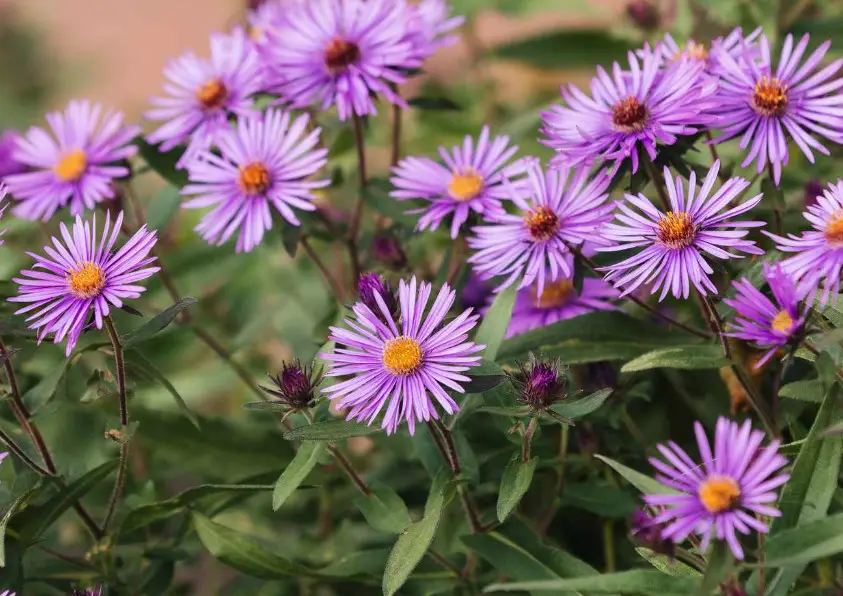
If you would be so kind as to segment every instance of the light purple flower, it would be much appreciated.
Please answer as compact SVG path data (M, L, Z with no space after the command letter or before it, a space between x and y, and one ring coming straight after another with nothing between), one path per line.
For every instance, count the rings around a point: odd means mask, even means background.
M712 194L721 163L716 160L698 190L695 171L691 173L686 192L681 176L671 177L668 167L663 170L672 210L666 214L659 210L642 193L635 196L626 193L626 202L618 204L617 222L605 225L601 235L618 244L607 247L598 247L598 251L620 251L642 248L637 254L605 268L609 273L605 279L621 289L623 297L643 284L651 284L653 295L661 288L660 302L670 292L675 298L688 298L691 284L703 295L718 292L708 277L714 272L705 257L719 259L742 258L727 249L753 254L764 254L753 241L745 239L749 228L763 226L763 221L731 221L751 209L763 199L760 194L734 207L729 207L751 184L740 176L731 178Z
M25 171L26 168L13 157L15 152L19 136L19 132L12 130L5 130L0 135L0 183L2 183L3 179L10 174L16 174Z
M431 293L431 283L417 282L414 276L409 283L400 280L398 291L400 314L400 328L394 323L386 303L376 294L380 313L376 314L360 301L353 306L354 320L346 319L345 323L350 329L331 327L331 339L338 345L333 351L319 356L329 362L328 377L352 376L322 390L343 410L348 409L347 418L372 423L386 406L381 426L389 434L394 433L402 421L407 420L410 434L415 432L415 423L439 418L436 403L450 415L460 408L445 389L463 393L462 384L471 380L462 373L477 365L481 357L473 355L485 348L468 340L468 333L476 325L478 318L470 308L443 326L444 321L455 298L455 293L446 283L442 287L429 312L425 312Z
M611 76L600 66L591 84L592 97L588 96L573 85L560 89L566 105L555 105L542 114L543 126L541 132L547 137L540 141L558 152L551 162L554 167L591 164L605 160L615 162L612 168L613 174L627 158L631 159L632 172L636 172L639 164L639 148L645 149L651 160L656 159L657 145L674 145L680 136L693 134L715 121L711 112L717 87L716 79L702 75L706 65L685 58L672 62L663 69L661 56L647 51L641 60L630 51L628 58L630 70L625 71L615 62Z
M376 114L374 98L379 95L400 106L406 104L389 86L404 83L407 70L421 66L421 60L414 55L413 45L406 38L409 25L405 4L394 0L311 0L289 14L283 25L269 32L269 39L262 49L268 69L269 90L276 93L296 107L316 106L323 111L335 105L340 119L345 120L354 115L360 116Z
M18 139L14 159L32 171L5 176L8 190L19 203L13 209L14 214L25 219L48 221L56 211L70 203L71 215L80 215L87 209L92 209L99 203L114 197L113 181L130 175L129 169L120 162L135 154L138 149L129 142L141 132L138 126L123 126L123 113L110 111L103 114L101 105L86 101L72 100L64 112L47 113L46 118L54 136L40 127L33 127Z
M257 47L263 46L268 41L268 31L278 28L295 3L300 3L301 0L287 0L283 2L276 0L268 0L249 10L246 15L247 31L250 40Z
M407 31L407 38L411 43L413 50L412 54L420 60L425 60L437 50L457 42L458 37L448 34L465 22L465 16L450 16L451 7L446 0L419 0L418 2L406 5L409 14L407 18L409 23Z
M761 64L750 60L735 60L728 54L721 54L721 88L717 95L718 127L724 131L714 142L720 142L742 135L738 147L748 152L741 167L755 162L758 174L763 172L769 161L776 184L780 182L782 165L788 163L787 137L791 138L810 161L814 162L812 148L828 156L829 150L815 139L813 135L824 137L836 143L843 143L843 95L839 91L843 84L843 78L833 78L843 65L843 59L838 59L822 69L820 65L832 42L825 42L803 61L809 38L806 33L794 48L793 35L786 36L777 68L773 71L770 59L770 44L765 35L760 35Z
M778 264L774 266L764 262L764 275L772 293L774 302L754 287L748 279L742 278L733 284L737 291L735 299L723 300L737 312L732 331L728 335L752 342L763 348L769 348L768 352L755 364L754 368L760 368L780 349L798 337L805 324L807 312L811 299L800 310L799 304L802 297L798 291L793 280Z
M307 180L326 164L328 150L316 148L320 133L319 127L307 133L308 115L301 115L294 119L285 111L269 109L262 115L239 119L236 126L217 133L218 154L207 150L200 152L188 166L190 182L181 192L197 196L183 204L185 208L215 207L202 220L196 229L206 241L221 245L239 230L235 251L251 251L260 243L265 232L272 228L272 207L290 224L301 225L293 209L315 211L313 189L328 186L329 180Z
M91 224L77 216L71 233L63 222L60 226L61 238L52 237L52 246L44 247L45 256L29 253L35 260L34 268L20 272L22 277L12 279L20 286L18 295L8 301L27 303L16 314L35 312L28 317L31 329L38 329L38 343L49 333L54 333L54 344L67 338L66 356L70 355L91 314L97 328L102 329L103 318L109 315L111 307L121 308L125 299L137 299L146 288L135 283L158 272L159 267L148 267L157 259L147 256L157 240L155 232L142 227L116 253L112 250L120 233L123 217L122 211L111 228L109 212L100 239L96 237L96 214Z
M761 53L758 41L763 29L759 26L745 38L742 33L742 29L738 27L732 30L727 36L714 39L709 48L702 44L690 39L680 46L669 33L665 34L663 40L656 44L656 51L667 64L683 58L688 60L701 62L704 66L704 72L718 77L722 70L720 55L724 53L729 55L733 61L740 61L748 58L754 61L761 60Z
M824 285L820 300L822 304L827 303L830 294L834 303L837 298L843 266L843 180L838 180L836 184L830 184L826 190L816 198L816 203L807 207L803 215L813 228L798 236L790 233L785 237L764 231L764 233L775 241L779 250L789 253L796 253L781 262L782 269L798 281L800 292L808 294L824 280Z
M779 471L788 463L786 458L778 454L779 440L773 440L768 447L761 447L764 432L752 429L749 419L741 425L720 416L716 425L713 453L701 423L695 422L695 432L702 463L697 465L675 442L657 446L666 462L653 458L649 460L659 473L655 478L680 494L646 495L643 500L651 507L663 508L653 522L667 524L663 531L663 537L678 543L693 533L702 537L701 551L705 551L712 537L726 541L736 558L743 559L743 551L736 533L749 534L751 530L765 534L769 528L755 515L777 517L782 514L774 506L777 500L776 489L788 481L789 475Z
M397 188L390 195L399 200L422 199L430 202L429 206L419 211L423 214L416 225L418 230L436 230L446 217L451 216L451 237L456 238L462 225L468 218L472 211L482 216L502 211L501 200L508 198L510 191L509 184L504 183L511 177L523 173L524 167L520 162L506 167L519 148L509 144L509 137L499 136L490 141L489 127L484 126L476 143L470 136L466 136L461 147L456 145L449 153L443 146L438 149L444 165L426 157L406 157L393 170L392 184Z
M609 177L603 172L590 179L589 168L544 170L536 159L525 159L527 179L510 189L512 201L519 210L517 214L504 213L486 216L489 224L473 227L474 236L467 238L468 245L477 252L467 260L481 278L486 279L496 276L508 276L494 291L499 292L521 278L519 290L536 283L538 294L542 293L546 280L554 281L572 275L568 245L577 245L587 240L595 240L595 230L611 218L612 205L607 204Z
M163 72L166 81L164 87L165 97L151 98L150 103L155 107L144 114L147 119L166 122L146 138L151 143L160 143L161 151L168 151L185 142L189 145L178 165L185 168L198 151L212 147L218 135L229 128L229 118L233 116L248 116L252 114L253 101L252 96L263 89L263 66L258 55L242 28L237 28L230 34L212 34L210 40L210 59L201 58L192 52L188 52L169 62Z

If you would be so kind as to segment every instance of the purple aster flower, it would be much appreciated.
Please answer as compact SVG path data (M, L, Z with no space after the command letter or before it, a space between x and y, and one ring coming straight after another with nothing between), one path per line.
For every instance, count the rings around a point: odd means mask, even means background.
M230 128L228 120L232 116L252 116L253 100L251 96L263 89L263 67L258 54L241 28L237 28L230 34L213 34L210 39L210 59L201 58L192 52L188 52L168 62L164 70L166 97L152 98L149 102L155 107L144 114L147 119L166 122L146 138L151 143L160 143L161 151L168 151L183 143L188 143L187 150L179 162L179 168L187 165L198 151L209 148L215 144L217 136Z
M113 180L128 176L131 170L119 163L136 153L137 148L129 143L141 131L139 126L123 126L123 113L110 111L102 115L102 106L85 101L74 100L69 103L65 111L46 114L46 119L54 135L39 127L33 127L18 139L14 158L21 164L29 167L32 171L5 176L9 191L19 203L14 209L14 214L25 219L48 221L58 209L70 204L71 215L80 215L87 209L93 209L96 204L114 197Z
M621 310L610 301L619 296L619 291L601 278L584 278L581 290L577 293L573 277L561 277L555 281L546 284L540 296L536 284L518 292L506 334L507 338L563 320L600 310Z
M646 51L640 60L630 51L628 59L631 70L625 71L615 62L611 77L601 66L591 84L592 98L573 85L560 89L566 106L554 106L542 114L543 122L542 132L547 138L540 141L558 152L551 162L553 166L589 165L602 160L614 161L613 174L625 159L631 158L632 172L638 171L639 147L643 148L652 160L656 159L657 145L673 145L681 135L692 135L715 121L711 112L717 87L717 79L701 76L706 66L696 61L683 59L672 62L663 69L661 55Z
M9 590L4 590L1 594L0 592L0 596L16 596L16 593Z
M406 5L409 14L407 18L409 23L406 34L406 38L411 44L413 49L412 55L423 61L434 53L437 49L457 43L458 37L453 35L447 35L452 31L464 23L466 17L460 16L450 17L451 7L446 0L421 0L417 3Z
M843 264L843 180L838 180L837 184L831 184L803 214L814 229L803 232L800 236L789 234L785 237L764 231L764 233L775 241L779 250L795 254L781 262L782 268L798 282L801 293L808 294L824 280L824 287L820 299L822 304L827 303L830 294L834 303L838 295Z
M290 5L297 0L288 0L283 3L277 0L268 0L261 3L254 7L249 8L246 17L248 35L253 44L257 47L264 45L268 39L268 31L278 28L290 9Z
M683 58L692 61L700 62L704 67L704 72L718 77L722 70L720 55L727 53L733 61L748 59L755 61L761 60L761 53L758 41L763 29L759 26L749 35L744 37L739 27L732 30L727 36L718 38L712 41L710 48L691 39L680 46L669 33L664 36L663 40L656 45L656 52L661 55L665 62L669 63Z
M399 311L395 295L388 282L379 275L375 273L361 275L358 284L358 291L361 302L373 313L377 316L380 316L380 312L379 303L383 303L390 314L389 320L394 320L395 316Z
M506 167L519 148L509 144L509 137L499 136L490 141L489 128L484 125L476 145L470 136L466 136L461 147L455 145L450 153L442 147L438 148L445 165L426 157L406 157L393 170L392 184L397 188L389 194L398 200L423 199L430 202L429 206L418 211L422 213L417 225L418 230L436 230L446 217L451 216L451 237L456 238L462 225L468 218L472 211L482 216L502 212L501 200L509 197L510 189L507 178L523 173L524 168L521 162Z
M768 298L752 285L748 279L744 278L733 283L737 291L735 299L723 300L737 312L733 331L727 335L753 342L763 348L770 348L765 355L754 365L756 369L760 368L775 354L777 350L798 338L803 330L808 309L812 300L808 301L800 311L799 304L801 296L797 289L793 280L779 265L773 266L764 262L764 275L772 293L774 301Z
M475 236L468 238L468 245L477 252L468 259L477 274L484 279L504 275L509 276L494 290L498 292L523 276L518 289L526 288L536 282L538 295L542 293L546 280L555 281L561 277L571 277L568 244L577 245L586 240L593 240L595 230L611 218L612 205L607 204L609 177L603 172L589 180L589 168L549 170L544 171L537 159L524 160L528 177L521 183L510 187L510 197L520 213L516 214L504 213L489 215L488 224L472 228Z
M431 293L431 284L424 282L418 284L414 276L409 283L402 280L399 285L400 329L392 320L387 305L376 295L380 317L360 301L353 306L355 320L345 319L351 330L331 327L331 338L337 345L334 352L319 355L331 364L326 376L352 376L322 390L332 400L337 398L339 409L348 409L348 419L372 423L386 406L381 426L389 434L394 433L403 419L407 421L410 434L414 433L416 423L438 418L436 403L450 415L460 408L445 389L464 393L461 383L471 380L462 373L479 364L480 356L473 355L485 348L468 340L468 333L476 325L478 317L467 310L443 326L444 320L455 299L455 292L445 283L425 318L425 312Z
M262 49L268 66L269 88L296 107L315 105L324 110L336 105L339 118L344 121L353 115L362 116L376 113L374 98L382 96L394 104L405 105L403 101L389 86L404 83L407 70L421 66L421 60L414 55L413 45L405 38L408 26L405 4L394 0L313 0L302 5L289 14L284 25L269 32L269 41Z
M809 39L807 33L794 48L793 35L786 35L778 65L774 73L770 60L770 45L766 36L760 35L761 63L750 60L735 61L728 53L719 54L722 82L717 97L718 126L724 133L714 140L720 142L742 135L739 145L741 149L749 149L742 168L756 161L758 173L762 173L769 161L776 184L780 181L782 165L788 163L788 135L813 164L814 158L811 148L829 156L828 150L811 135L822 136L836 143L843 143L843 94L838 93L843 84L843 78L833 78L843 65L843 59L838 59L820 70L819 66L830 46L830 41L824 43L802 62Z
M216 142L220 154L203 149L188 166L190 183L181 192L196 197L184 203L185 208L215 207L202 220L196 229L206 241L221 245L239 230L235 251L251 251L261 242L264 232L272 228L271 207L278 211L286 222L295 226L301 225L293 208L309 211L315 210L313 190L329 185L329 180L307 180L326 164L327 149L317 149L320 128L307 132L308 114L293 119L288 112L270 109L261 115L239 119L235 127L218 132Z
M644 500L649 506L663 508L655 518L655 523L667 523L662 535L678 544L693 532L702 537L701 550L705 551L712 536L726 541L737 559L743 559L743 550L735 533L749 534L750 529L764 534L769 529L755 515L779 517L781 512L773 506L777 499L775 489L787 482L789 475L779 470L787 464L787 459L777 453L779 441L775 440L766 448L760 447L765 433L752 429L749 419L742 426L721 416L716 425L713 454L703 427L699 422L695 422L695 432L702 461L701 465L696 463L674 441L657 447L667 463L651 457L650 462L658 472L656 478L680 494L656 495L645 495Z
M664 554L673 560L675 553L675 546L673 542L669 540L665 540L662 536L664 525L655 522L652 516L644 509L637 509L634 513L630 520L630 533L636 542L657 553Z
M7 130L0 133L0 183L7 176L11 174L16 174L25 171L25 167L15 159L14 155L20 134L15 131L11 130Z
M156 258L147 256L157 240L155 232L142 227L116 253L112 250L120 232L123 219L122 211L111 228L108 212L100 241L96 237L96 214L92 224L77 216L71 234L64 223L60 224L61 238L52 237L52 246L43 247L47 257L28 252L36 260L33 269L21 271L21 277L12 280L19 285L19 294L8 301L28 303L15 314L37 311L26 320L32 322L29 329L38 329L38 343L49 333L54 333L54 344L67 338L66 356L70 355L92 312L96 328L102 328L103 318L109 315L111 306L121 308L125 299L137 299L145 289L135 283L152 275L160 269L149 266Z
M664 168L664 178L670 199L671 211L665 214L660 211L643 195L626 195L626 202L618 205L617 223L606 224L602 231L605 238L615 241L616 245L608 247L598 247L598 251L620 251L643 247L637 254L605 268L610 273L604 278L623 291L621 296L627 295L643 284L652 283L651 294L661 289L660 302L670 292L675 298L688 298L691 284L703 295L718 292L709 277L714 271L706 260L706 256L718 259L742 258L726 249L753 254L764 254L753 241L744 238L750 232L746 228L764 226L764 221L730 221L753 208L763 199L760 194L730 209L728 205L750 186L750 182L740 177L730 178L712 195L721 163L716 161L704 179L702 187L698 189L695 172L691 172L686 194L681 176L671 177L668 168Z

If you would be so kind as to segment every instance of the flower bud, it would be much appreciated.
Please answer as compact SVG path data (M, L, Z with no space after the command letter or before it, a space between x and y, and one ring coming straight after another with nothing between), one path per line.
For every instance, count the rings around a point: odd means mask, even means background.
M814 180L806 182L804 189L804 207L805 209L816 204L819 196L823 195L824 188L821 182Z
M392 314L397 313L398 305L394 294L387 281L377 274L371 273L361 275L358 284L358 290L361 301L377 316L383 320L384 314L377 300L376 296L380 296L389 313Z
M269 378L276 388L260 387L266 392L275 397L279 401L287 405L294 410L300 410L309 407L314 398L315 388L322 376L317 374L317 379L313 379L308 367L303 367L298 360L288 363L283 363L281 374Z
M520 365L520 374L509 376L519 393L518 401L535 409L548 409L555 403L566 398L568 393L567 367L560 367L558 360L542 361L537 360L532 355L528 365Z

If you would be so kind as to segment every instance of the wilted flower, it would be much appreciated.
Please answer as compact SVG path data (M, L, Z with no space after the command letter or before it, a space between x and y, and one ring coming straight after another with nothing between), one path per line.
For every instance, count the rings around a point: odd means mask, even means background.
M290 112L270 109L261 115L238 119L236 126L219 132L216 138L218 152L203 150L187 165L191 183L182 189L182 194L195 196L183 204L185 208L214 207L195 228L206 241L221 245L239 230L235 251L251 251L260 243L265 232L272 228L272 209L276 210L289 225L301 225L294 210L315 211L313 190L330 185L330 180L308 180L327 162L327 148L317 148L321 129L317 128L307 132L309 116L305 114L292 119Z
M723 80L717 99L718 126L724 133L714 140L720 142L742 135L739 147L749 151L740 167L745 167L755 161L757 173L763 172L769 162L772 168L775 183L779 184L783 164L787 165L789 155L787 139L788 135L813 164L814 158L811 148L829 156L829 150L816 140L811 134L824 137L836 143L843 143L843 95L839 92L843 84L843 78L833 79L843 64L840 59L821 69L820 64L832 42L825 42L803 61L809 38L806 33L794 48L794 37L788 33L785 39L778 65L774 72L769 60L760 64L750 60L736 60L726 52L719 56ZM759 37L762 56L770 57L770 43L765 35Z
M426 157L406 157L394 168L391 183L397 188L389 194L399 200L421 199L429 202L428 206L412 213L422 213L417 224L417 230L436 230L446 217L451 216L450 235L456 239L463 224L473 212L483 217L502 212L501 200L509 198L512 192L508 178L523 173L523 165L518 162L507 167L519 147L509 144L509 137L499 136L490 140L490 129L484 125L476 144L471 136L466 136L462 145L453 147L450 153L443 147L438 148L443 164Z
M380 317L383 311L381 304L390 315L390 321L399 311L395 295L388 282L379 275L374 273L370 273L361 275L358 284L358 291L361 302L368 307L371 312Z
M638 508L630 519L630 533L636 543L640 544L654 552L665 555L671 559L674 558L675 550L675 546L673 542L662 537L664 526L655 522L653 517L644 509Z
M665 525L661 537L680 543L692 532L702 537L701 551L705 551L712 537L726 541L737 559L743 559L744 554L736 533L749 534L751 529L764 534L769 528L755 515L777 517L782 514L773 506L778 498L775 490L789 480L789 474L779 472L788 460L777 453L780 442L775 440L766 448L761 447L765 432L752 429L750 420L741 425L722 417L717 420L713 453L701 423L695 422L695 433L703 464L697 464L675 442L657 446L667 463L651 457L650 461L659 473L655 478L680 494L647 495L643 498L648 506L662 509L653 521Z
M52 237L52 246L44 247L46 257L31 253L35 260L34 268L20 272L22 277L12 279L20 286L18 295L8 299L12 302L30 303L15 314L37 311L26 320L31 322L30 329L39 329L38 342L52 332L56 344L67 338L66 356L70 355L91 314L97 328L103 328L103 318L109 316L111 307L122 308L125 299L137 299L146 288L135 283L158 272L159 267L148 267L157 259L147 256L157 241L156 233L147 230L145 225L139 230L116 252L112 251L121 229L124 214L120 212L112 229L108 212L100 241L96 240L96 214L91 224L77 216L71 233L63 222L60 226L61 238Z
M407 256L395 236L389 233L383 232L376 232L372 241L372 251L374 259L380 263L392 269L396 270L403 269L407 263Z
M725 249L732 249L751 254L764 254L753 241L743 238L750 232L744 228L763 226L763 221L731 221L736 217L748 211L760 202L763 195L758 195L734 207L728 208L750 185L749 181L739 177L730 178L710 197L711 192L717 180L720 162L716 161L706 176L701 188L697 188L696 173L691 171L686 194L681 176L671 177L667 168L663 171L672 209L667 213L662 213L642 194L635 196L626 194L626 203L619 204L618 223L607 224L603 229L603 235L618 244L608 247L598 247L598 251L620 251L642 248L636 255L604 268L610 273L605 278L623 291L622 296L630 293L643 284L652 284L652 294L661 289L660 301L670 292L675 298L688 298L691 285L703 295L717 292L709 277L714 271L704 257L720 259L741 258Z
M531 353L529 363L519 363L519 373L507 375L518 391L517 399L521 403L530 407L535 410L544 410L551 407L555 403L569 397L568 368L562 365L558 359L546 360L538 360Z
M331 327L331 339L338 345L332 352L319 355L331 364L326 377L351 376L321 391L338 401L338 409L348 410L347 418L372 423L386 406L381 426L389 434L394 433L402 421L408 422L410 435L415 432L415 423L439 418L435 403L450 414L458 410L458 405L444 389L465 393L461 384L471 380L462 373L479 364L481 358L475 354L485 348L468 340L468 333L476 325L478 317L467 310L443 326L444 320L455 299L455 292L445 283L425 318L425 312L432 289L428 282L418 284L414 276L409 283L402 280L399 285L400 329L392 319L387 307L379 301L380 317L361 301L353 306L354 320L346 319L347 329Z
M281 373L275 376L269 375L270 379L276 388L261 386L262 390L275 397L277 401L290 407L292 411L302 410L310 406L315 398L315 390L321 380L321 373L314 374L307 366L302 366L298 359L291 362L283 362Z
M114 197L112 181L130 175L130 170L120 162L135 154L138 149L129 143L142 130L137 125L123 126L123 113L115 112L102 113L102 106L85 101L73 101L69 103L65 111L48 113L46 117L54 136L39 127L32 127L18 139L14 159L33 170L5 176L9 191L19 203L13 210L14 214L25 219L48 221L58 209L70 204L71 215L81 215L85 209L93 209L98 203Z

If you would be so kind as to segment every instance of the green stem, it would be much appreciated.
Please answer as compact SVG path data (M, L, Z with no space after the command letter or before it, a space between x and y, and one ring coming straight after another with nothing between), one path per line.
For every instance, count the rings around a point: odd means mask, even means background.
M372 491L366 483L355 469L350 461L336 444L329 443L327 447L339 466L364 496L368 497L372 495ZM307 419L309 424L313 424L314 420L312 412L309 409L301 410Z
M106 532L116 510L117 504L121 497L123 490L128 462L129 448L128 426L129 422L128 401L125 378L125 366L123 346L118 333L110 316L105 316L104 322L111 341L114 354L117 376L121 429L123 434L120 446L120 459L114 486L103 523L103 532Z
M336 281L324 263L311 245L306 234L301 234L300 243L303 249L319 270L326 282L329 288L337 300L344 303L348 300L345 289L339 284Z
M529 461L531 453L531 444L532 438L538 425L539 416L533 416L530 420L523 435L522 444L522 453L521 457L523 462L525 463Z

